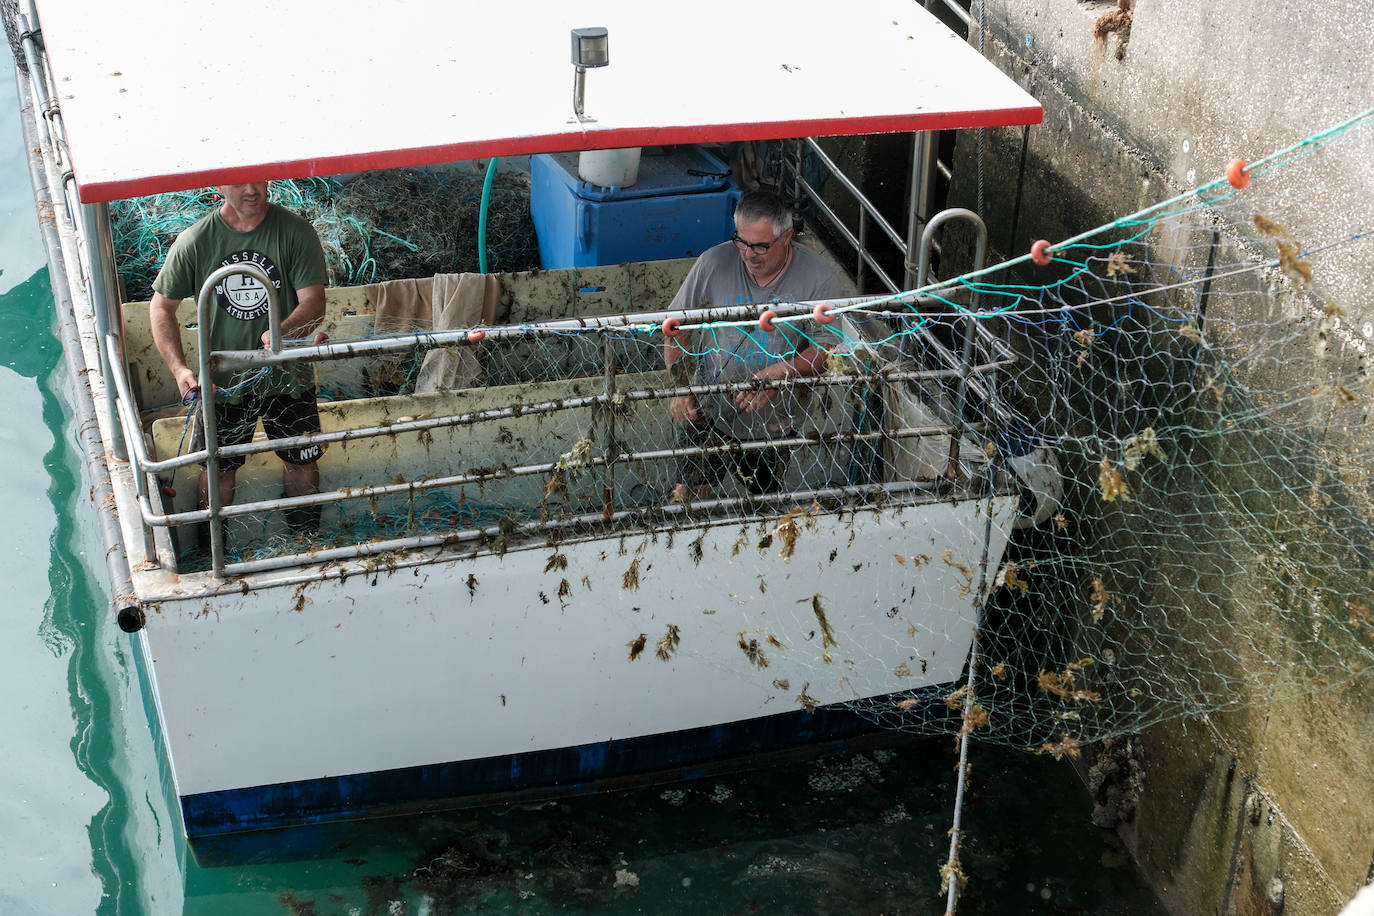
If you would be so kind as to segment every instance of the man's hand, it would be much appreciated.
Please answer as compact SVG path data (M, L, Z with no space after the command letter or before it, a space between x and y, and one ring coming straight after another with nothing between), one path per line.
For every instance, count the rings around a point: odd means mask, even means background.
M685 422L697 419L699 415L699 410L696 398L691 395L685 395L672 398L669 403L670 414L675 421Z
M777 393L777 389L769 388L763 388L755 390L747 390L736 393L735 403L744 412L752 412L763 408L772 400ZM754 374L753 380L768 381L778 377L773 367L784 365L776 362Z
M195 372L188 367L183 366L173 371L174 378L178 386L180 394L184 397L191 389L198 387L199 381Z
M755 391L742 391L737 394L735 400L738 407L746 413L761 409L767 405L777 393L775 389L763 389Z

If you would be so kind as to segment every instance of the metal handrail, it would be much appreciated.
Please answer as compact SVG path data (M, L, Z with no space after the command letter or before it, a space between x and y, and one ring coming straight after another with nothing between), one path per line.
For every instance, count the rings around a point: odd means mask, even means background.
M516 416L548 415L567 409L608 404L611 400L603 394L436 418L254 442L236 446L221 446L217 451L220 457L264 453L302 445L342 442L457 426ZM547 473L556 469L556 461L488 471L417 479L403 483L358 487L253 503L221 506L219 517L228 518L272 509L329 503ZM961 377L957 369L929 369L925 370L880 370L841 376L816 376L757 382L723 383L653 389L634 389L618 392L627 401L662 400L684 395L726 394L763 388L784 389L798 387L839 386L864 381L883 383ZM649 461L675 455L710 454L735 448L752 449L790 444L777 439L747 441L721 449L713 447L683 447L665 450L621 451L613 458L589 458L586 467L601 466L616 461ZM834 433L817 438L800 436L792 445L832 444L883 437L902 438L950 435L957 427L947 426L891 429L864 434ZM144 516L149 525L204 521L210 517L207 509L191 512ZM204 449L156 464L161 470L203 463L208 453ZM971 367L973 373L989 373L1013 363L1014 356Z
M899 249L905 249L905 241L860 190L839 168L822 149L816 139L808 137L804 141L827 169L856 200L863 210L868 214Z
M720 498L697 500L690 504L670 504L653 507L651 512L640 510L616 510L608 515L603 511L584 513L568 518L519 522L509 528L486 526L466 530L366 542L339 548L314 549L304 554L285 555L225 565L228 575L243 575L310 563L336 567L333 574L350 575L349 571L336 568L338 563L426 548L448 548L475 541L479 544L503 535L524 535L582 529L594 525L602 528L648 517L666 520L707 518L723 510L736 509L745 499ZM771 506L784 502L805 504L809 501L839 500L851 503L867 499L887 503L916 495L940 498L939 485L929 481L905 481L890 483L824 487L784 493L753 494L746 501L756 506ZM387 570L418 564L388 557ZM560 536L559 544L574 543L582 538Z
M940 212L928 221L921 238L916 283L917 289L926 286L929 263L929 254L934 244L934 232L945 223L957 219L963 219L974 223L978 233L978 237L972 272L976 273L982 269L985 263L987 248L988 234L985 222L973 211L963 208L951 208ZM975 312L980 294L978 285L972 286L974 298L970 309Z
M333 503L350 499L369 498L528 475L545 474L555 469L555 463L542 463L490 472L423 478L404 483L354 488L266 501L162 515L155 514L146 496L141 502L146 525L173 525L236 517L279 508ZM567 409L608 404L610 396L604 394L471 412L439 418L432 418L215 448L217 458L266 452L309 443L321 444L450 427L515 416L548 414ZM962 368L904 370L886 369L862 373L775 380L763 386L778 389L844 385L867 380L884 384L967 376ZM803 437L791 444L809 445L950 435L959 431L957 425L919 428L884 429L865 433L841 433L819 439ZM755 381L654 389L634 389L618 393L626 401L662 399L688 394L731 393L760 387ZM174 469L207 461L211 454L209 437L206 449L160 462L149 462L141 437L131 439L131 449L142 472ZM651 461L674 455L709 454L729 449L691 447L641 452L622 452L615 456L592 459L587 466L603 466L616 461ZM1002 350L1002 358L967 368L976 377L1004 367L1016 359L995 337L985 335L994 350ZM121 416L130 420L128 384L119 372L114 380L119 393ZM775 440L761 440L729 448L759 448L786 445ZM204 366L214 364L216 359L205 350ZM340 354L317 354L323 359L340 358ZM301 358L303 351L286 355ZM113 350L113 339L106 343Z
M607 395L600 394L386 424L218 447L219 457L249 455L309 444L330 444L375 436L411 433L512 417L546 414L568 408L608 404ZM354 342L299 347L288 351L203 351L204 363L213 369L240 366L274 366L304 361L327 361L375 354L474 343L465 330L442 332L426 332ZM896 371L889 369L840 377L814 376L758 382L725 383L651 390L635 389L618 393L625 400L648 400L688 394L729 393L761 387L779 388L839 385L854 379L871 379L885 382L945 378L959 375L959 368ZM612 330L639 327L664 315L692 320L725 319L756 315L756 305L564 320L527 325L483 329L483 334L492 339L520 338L539 333L565 333L572 328ZM141 472L155 474L204 463L209 454L209 447L167 459L152 460L141 437L128 432L139 428L129 383L118 355L118 341L109 333L104 344L117 370L112 373L121 425L126 429L126 443ZM1001 352L1001 357L969 368L977 375L1010 365L1016 358L996 337L985 335L985 342ZM811 303L777 304L776 311L796 315L809 314L813 307ZM871 296L834 301L834 305L873 303ZM242 267L220 269L229 274L246 272ZM938 301L927 296L915 300L922 305ZM924 313L899 313L908 318ZM949 356L935 343L941 357ZM848 314L887 314L852 311Z
M982 270L986 258L988 231L985 223L978 214L964 208L955 208L943 211L931 219L922 235L917 281L918 287L924 285L929 261L929 254L935 231L945 223L957 219L967 220L973 223L977 231L977 240L973 268L975 274ZM961 422L970 382L967 370L967 365L972 353L974 333L979 322L971 316L965 316L965 335L959 363L964 370L955 394L954 415L957 424ZM952 479L956 471L959 457L959 440L961 432L951 437L948 473ZM980 288L975 285L972 289L971 311L977 311L981 296Z
M891 279L868 251L866 245L852 234L840 218L824 201L816 190L798 172L795 176L794 182L797 188L804 190L820 212L830 220L833 229L840 233L847 242L856 249L856 253L860 260L872 268L878 278L891 293L896 294L902 291ZM905 246L901 247L905 252Z
M754 324L765 307L775 313L774 321L781 323L813 314L817 301L789 303L784 302L723 307L655 310L640 313L553 320L528 324L444 330L422 330L355 341L302 346L279 351L255 350L217 351L215 368L246 368L281 365L298 361L317 361L405 353L417 348L426 349L476 343L470 335L480 330L481 340L494 341L544 335L563 335L570 331L619 330L634 333L661 334L663 321L677 319L684 330L710 325L719 326ZM912 318L944 314L945 309L940 300L930 296L917 296L902 300L912 308L902 314ZM868 295L823 300L835 309L881 305L891 301ZM929 312L918 310L914 306L929 307Z
M233 505L215 502L203 510L155 515L148 499L141 500L146 525L178 525L212 520L212 569L218 577L295 564L293 559L281 557L246 564L224 562L222 522L227 519L278 509L404 494L493 480L547 474L557 469L554 461L488 471L422 478L405 482L353 488ZM140 436L129 439L137 470L152 472L217 460L232 455L260 453L307 443L340 442L476 423L508 416L542 414L580 407L608 404L611 396L602 394L481 411L231 446L215 446L212 430L207 432L206 449L160 462L150 462ZM847 385L867 380L885 385L899 382L959 378L962 383L1003 368L1017 359L993 336L983 333L999 357L974 365L927 369L883 369L839 376L824 375L771 381L678 386L662 389L619 390L614 396L628 401L664 399L685 394L729 393L761 387L780 388ZM585 467L605 467L616 462L655 461L678 456L778 447L848 444L866 441L897 441L909 438L952 437L952 449L957 455L959 438L967 431L983 428L983 424L965 424L955 415L953 423L924 427L902 427L752 441L719 446L695 446L601 455L587 460ZM439 535L373 542L345 549L347 557L373 555L397 549L396 544L413 547L460 541L470 536L461 531ZM288 353L262 354L276 362L340 359L352 355L345 346L305 347ZM202 386L211 385L210 367L223 365L207 348L202 348ZM116 371L121 417L128 419L130 400L126 380ZM308 555L310 562L324 562L321 552L313 549ZM425 339L424 345L442 345L439 340ZM214 540L217 533L221 535L216 556ZM226 273L243 272L239 267Z
M379 435L410 433L513 417L556 412L559 408L607 404L604 394L555 400L368 427L220 447L220 457L255 454L308 444L330 444ZM419 332L414 337L382 338L356 342L300 347L276 355L263 351L220 351L214 354L212 365L279 365L297 361L324 361L423 348L473 343L464 331L447 332ZM131 434L139 425L129 384L113 336L107 336L106 346L116 370L113 374L122 424L126 429L126 443L142 472L156 474L204 463L208 451L204 449L167 459L152 460L141 437ZM679 393L721 393L760 386L781 388L799 385L808 387L844 383L819 376L755 383L721 384L650 392L638 390L621 393L628 400L675 396ZM932 379L957 375L958 368L896 372L885 370L874 376L886 380ZM1007 366L1017 358L996 338L986 334L985 341L1003 353L994 361L971 367L974 372L986 372ZM515 331L507 336L521 337L532 331L548 329L548 324L528 327L483 329L485 334L499 340L503 331ZM586 319L586 327L617 327L621 325L598 325L603 319ZM739 308L708 311L712 315L741 313ZM691 310L662 314L691 316L704 310ZM811 305L793 306L797 314L810 311ZM865 300L836 300L836 305L843 303Z
M219 484L219 452L216 441L215 388L212 369L213 359L209 337L211 301L216 284L228 277L246 275L261 283L268 297L268 305L270 350L276 354L281 348L279 303L275 286L264 270L251 262L224 265L211 272L202 283L197 302L199 365L198 379L200 384L203 432L206 449L205 470L212 567L213 574L218 577L224 576L223 535L221 520L223 507Z

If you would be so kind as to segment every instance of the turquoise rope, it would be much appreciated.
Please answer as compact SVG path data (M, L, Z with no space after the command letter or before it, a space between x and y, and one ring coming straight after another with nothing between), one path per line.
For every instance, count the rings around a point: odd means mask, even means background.
M495 170L499 159L493 156L489 161L484 180L481 196L479 212L478 244L479 272L485 275L488 271L486 237L487 217L491 191Z

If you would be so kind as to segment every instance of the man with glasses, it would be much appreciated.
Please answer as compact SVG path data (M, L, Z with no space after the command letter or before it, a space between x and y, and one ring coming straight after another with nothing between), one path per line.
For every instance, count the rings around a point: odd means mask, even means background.
M704 252L691 268L670 306L675 310L757 304L760 312L770 303L835 299L842 294L841 281L822 258L794 244L791 209L772 191L756 190L744 193L734 212L735 232L731 239ZM829 355L807 335L809 322L777 322L770 333L759 328L757 314L743 325L700 328L665 342L664 360L676 383L699 385L777 380L818 374ZM670 415L680 425L678 441L681 447L735 445L791 435L801 405L796 388L764 388L677 397L669 402ZM673 499L682 502L708 497L727 473L735 475L753 495L774 492L781 485L787 454L782 448L745 448L685 457L679 464Z

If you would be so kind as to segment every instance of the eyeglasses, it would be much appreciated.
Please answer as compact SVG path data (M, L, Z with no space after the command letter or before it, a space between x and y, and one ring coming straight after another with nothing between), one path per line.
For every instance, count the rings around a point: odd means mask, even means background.
M739 236L737 232L732 235L730 239L741 252L747 249L758 255L762 255L767 253L773 245L777 244L788 230L783 230L785 231L770 242L751 243L744 240Z

